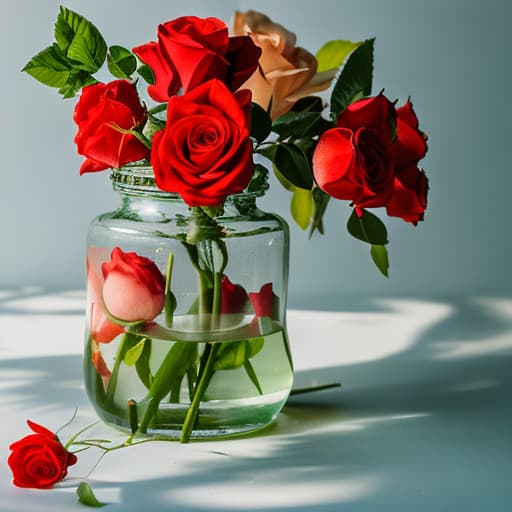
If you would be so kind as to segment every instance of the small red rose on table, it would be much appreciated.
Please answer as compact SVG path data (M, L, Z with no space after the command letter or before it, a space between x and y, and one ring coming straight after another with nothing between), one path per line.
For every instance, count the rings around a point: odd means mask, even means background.
M66 477L68 467L77 463L77 457L66 450L59 440L56 434L44 427L27 419L27 423L33 433L26 436L10 445L11 454L8 459L8 463L13 475L13 484L19 487L45 489L49 488Z

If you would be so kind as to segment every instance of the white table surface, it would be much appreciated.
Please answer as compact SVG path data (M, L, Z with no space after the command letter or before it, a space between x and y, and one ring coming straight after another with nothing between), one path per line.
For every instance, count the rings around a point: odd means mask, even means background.
M394 299L360 301L342 312L289 311L288 326L296 368L296 386L342 381L343 388L293 398L276 423L260 435L224 441L190 443L153 442L108 454L89 478L98 498L109 503L107 511L339 511L512 511L512 299L478 297L446 301ZM77 421L62 433L63 439L96 419L81 384L84 294L80 292L46 293L36 289L0 292L0 511L60 511L87 510L76 502L74 487L93 465L98 453L85 452L70 470L68 483L50 491L15 489L6 462L9 443L27 434L26 417L57 430L79 406ZM108 427L100 426L103 435L116 436Z

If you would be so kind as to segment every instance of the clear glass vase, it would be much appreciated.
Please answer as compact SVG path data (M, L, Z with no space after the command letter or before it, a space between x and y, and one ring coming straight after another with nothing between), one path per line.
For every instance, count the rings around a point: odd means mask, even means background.
M265 176L259 171L246 192L228 197L223 213L187 207L177 195L161 192L154 184L151 167L134 165L112 172L114 187L122 197L118 210L100 215L91 222L88 237L87 273L88 284L85 359L85 381L88 395L101 419L121 429L143 435L163 435L187 441L191 438L223 436L255 430L266 426L276 418L286 401L292 385L293 371L285 324L289 244L288 226L281 217L260 211L255 201L267 188ZM156 291L145 285L140 275L149 272L151 279L165 284Z

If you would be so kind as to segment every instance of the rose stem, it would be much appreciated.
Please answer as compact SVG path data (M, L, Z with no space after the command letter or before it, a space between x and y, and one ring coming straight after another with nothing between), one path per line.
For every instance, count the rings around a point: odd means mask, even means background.
M108 386L106 397L107 401L112 403L115 393L119 371L121 363L123 360L126 349L125 345L131 333L125 333L121 339L119 343L111 376Z
M219 346L219 344L206 344L210 348L207 361L202 374L199 378L192 401L188 409L181 433L180 442L185 443L189 442L190 436L196 420L201 399L214 373L213 368Z

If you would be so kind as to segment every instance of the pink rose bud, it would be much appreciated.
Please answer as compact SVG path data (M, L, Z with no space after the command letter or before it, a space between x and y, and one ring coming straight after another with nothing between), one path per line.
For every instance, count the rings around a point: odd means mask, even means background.
M129 322L153 320L162 310L164 303L164 295L165 281L163 276L153 261L134 252L125 253L117 246L112 252L110 262L103 263L102 270L105 281L103 288L103 299L105 307L111 315L121 320Z

